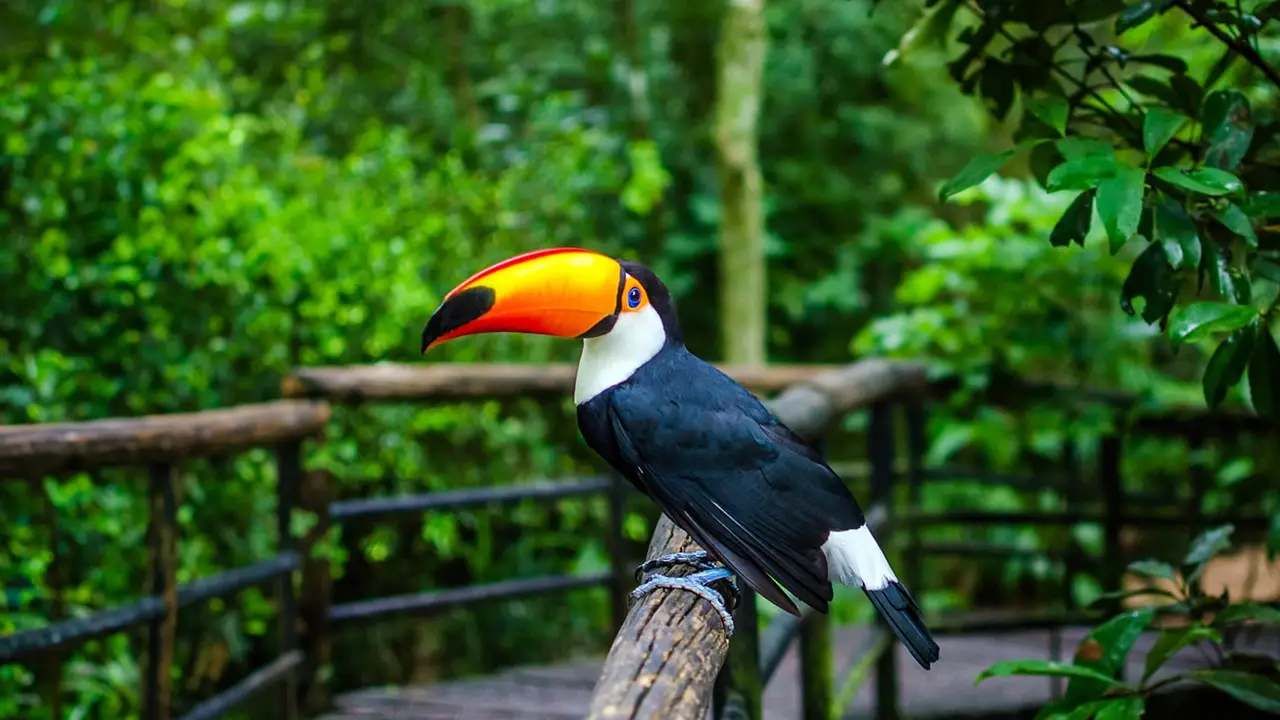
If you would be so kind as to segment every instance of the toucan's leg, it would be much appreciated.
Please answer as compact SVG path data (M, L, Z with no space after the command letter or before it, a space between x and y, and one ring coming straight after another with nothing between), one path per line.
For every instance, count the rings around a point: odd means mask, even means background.
M635 582L641 582L643 575L655 570L682 564L692 565L700 570L709 570L717 567L712 560L710 555L705 551L699 551L690 552L679 552L666 555L646 561L638 566L635 571Z
M725 626L726 632L730 638L734 632L734 624L729 608L725 605L728 598L732 606L736 606L738 601L737 589L731 571L722 567L716 567L683 577L671 577L660 575L650 576L645 582L630 593L631 599L638 600L646 594L660 588L684 590L691 592L708 601L720 616ZM729 593L725 596L708 586L722 580L728 580Z

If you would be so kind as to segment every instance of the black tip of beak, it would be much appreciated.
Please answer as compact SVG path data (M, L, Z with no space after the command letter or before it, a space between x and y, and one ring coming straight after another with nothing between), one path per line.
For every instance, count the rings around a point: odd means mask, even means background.
M496 297L493 289L485 286L475 286L464 290L445 301L430 318L423 331L421 353L425 354L429 346L439 338L481 317L493 307Z

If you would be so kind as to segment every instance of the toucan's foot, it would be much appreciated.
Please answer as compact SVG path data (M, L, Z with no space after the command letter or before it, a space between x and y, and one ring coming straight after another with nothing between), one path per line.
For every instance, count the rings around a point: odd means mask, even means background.
M641 582L644 575L658 569L667 568L682 564L694 566L701 570L710 570L718 567L711 559L710 555L705 551L673 553L649 560L637 566L634 577L637 583Z
M731 571L722 567L714 567L683 577L672 577L660 575L650 576L645 582L630 593L632 600L638 600L648 593L660 588L685 590L693 593L709 602L719 615L725 627L727 635L732 637L734 630L734 624L729 607L736 607L739 599L736 584ZM709 586L720 581L727 581L727 592L723 595Z

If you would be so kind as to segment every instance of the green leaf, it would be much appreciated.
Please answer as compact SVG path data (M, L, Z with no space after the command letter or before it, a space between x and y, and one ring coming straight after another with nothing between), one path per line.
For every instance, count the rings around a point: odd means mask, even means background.
M1250 706L1271 713L1280 713L1280 684L1262 675L1230 670L1202 670L1186 674L1187 679L1200 682L1220 690Z
M1167 84L1148 76L1138 75L1124 80L1125 83L1138 92L1158 99L1172 106L1179 106L1180 100L1177 93Z
M1164 247L1160 243L1152 242L1136 259L1122 287L1120 302L1122 310L1130 315L1135 314L1133 300L1140 297L1144 299L1145 304L1140 315L1149 325L1165 317L1172 308L1177 296L1179 288L1176 274L1167 257Z
M1252 270L1254 275L1280 285L1280 264L1259 256L1255 261Z
M1095 154L1067 160L1050 172L1046 188L1050 193L1062 190L1086 190L1096 187L1101 181L1114 176L1120 167L1113 155Z
M1189 119L1184 115L1156 106L1147 111L1144 119L1143 132L1144 147L1148 158L1154 158L1157 154Z
M1213 625L1218 626L1232 625L1247 622L1255 622L1266 625L1280 626L1280 608L1256 603L1247 602L1230 605L1216 614L1213 620Z
M1273 418L1280 417L1280 351L1268 327L1260 322L1257 331L1257 337L1249 363L1248 374L1248 384L1252 403L1255 411L1260 415Z
M1127 568L1128 571L1148 577L1171 580L1175 580L1175 569L1168 563L1151 559L1146 560L1141 560L1130 563Z
M1168 55L1160 54L1152 54L1150 55L1133 55L1128 58L1128 62L1140 63L1154 65L1165 69L1176 74L1182 74L1187 72L1188 68L1187 62L1180 58Z
M1170 0L1143 0L1136 3L1126 5L1117 18L1115 24L1115 33L1119 35L1146 22L1165 9Z
M1202 135L1209 141L1204 157L1204 164L1226 170L1232 170L1237 167L1248 151L1254 132L1249 103L1243 94L1234 90L1220 90L1207 94L1201 109L1201 119L1204 129Z
M1093 720L1103 717L1101 713L1108 708L1118 705L1122 706L1125 712L1134 712L1130 706L1133 699L1138 701L1138 715L1111 715L1112 720L1118 720L1122 718L1136 718L1141 716L1142 704L1141 696L1127 696L1108 697L1081 703L1064 699L1052 702L1042 708L1037 714L1033 720Z
M1115 151L1113 147L1105 142L1089 138L1068 137L1055 141L1056 148L1067 161L1093 156L1104 156L1110 158L1114 158Z
M1215 210L1213 215L1223 226L1245 239L1247 245L1252 248L1257 248L1258 242L1252 223L1247 214L1237 205L1229 202L1225 207Z
M1241 181L1234 175L1226 171L1208 167L1194 168L1176 167L1162 167L1154 170L1153 174L1158 178L1189 191L1210 196L1219 196L1237 192L1243 188Z
M1197 302L1180 308L1170 319L1168 333L1170 338L1175 344L1197 341L1217 332L1232 332L1246 325L1258 315L1254 307L1214 302Z
M1060 135L1064 135L1069 116L1070 109L1066 99L1054 96L1041 97L1027 100L1027 110L1048 126L1053 129Z
M1192 115L1197 113L1203 97L1203 88L1193 79L1185 74L1176 74L1169 77L1170 86L1176 97L1176 101L1172 105L1179 108Z
M1098 609L1112 604L1116 601L1137 597L1165 597L1171 600L1178 600L1177 596L1165 589L1152 587L1112 591L1103 594L1090 604L1090 609Z
M1204 531L1192 542L1182 564L1191 570L1186 579L1187 585L1192 585L1199 576L1205 564L1214 557L1224 550L1230 547L1230 539L1235 527L1229 523Z
M1181 649L1201 641L1222 642L1221 636L1213 629L1202 626L1187 626L1187 627L1168 629L1163 630L1146 658L1144 672L1141 679L1140 684L1145 684L1159 668Z
M1242 379L1253 349L1255 334L1255 328L1251 325L1233 332L1220 343L1208 361L1202 381L1203 392L1206 404L1210 408L1216 408L1225 398L1227 391Z
M1107 677L1113 677L1123 665L1135 642L1154 619L1156 612L1154 608L1148 607L1121 613L1092 629L1079 645L1075 653L1074 662ZM1069 681L1065 697L1069 699L1082 700L1097 698L1110 687L1091 679L1080 677Z
M1055 225L1050 236L1051 245L1057 247L1064 247L1075 241L1080 246L1084 246L1084 241L1091 227L1095 190L1089 190L1079 194L1063 214Z
M1115 175L1103 180L1097 185L1097 199L1096 204L1099 216L1108 234L1111 253L1115 254L1137 230L1142 210L1145 174L1141 169L1122 167L1115 170ZM1052 172L1049 181L1054 181Z
M1093 720L1136 720L1142 717L1145 711L1145 699L1140 695L1128 695L1108 699L1102 702L1093 716Z
M987 678L1020 675L1072 677L1091 680L1102 684L1108 688L1124 686L1120 681L1092 669L1075 664L1070 664L1044 660L1016 660L995 663L980 673L974 685L978 685Z
M1037 183L1042 187L1047 186L1047 179L1050 172L1062 162L1063 158L1053 143L1043 143L1034 148L1029 155L1028 162L1031 172Z
M927 9L919 20L904 34L896 48L887 52L881 63L887 67L919 47L944 45L953 20L961 4L960 0L944 0Z
M939 199L943 201L965 190L977 185L1004 166L1014 155L1026 148L1042 143L1045 139L1032 139L998 153L983 153L972 157L962 170L950 180L943 184L939 191Z
M1246 304L1250 303L1251 284L1248 278L1244 276L1240 269L1232 265L1229 252L1214 242L1203 243L1205 269L1211 272L1213 285L1216 291L1225 299L1236 304Z
M1280 192L1272 191L1261 191L1250 194L1243 207L1244 212L1249 216L1255 218L1265 218L1280 217Z
M1180 204L1163 195L1159 195L1153 208L1154 216L1154 233L1159 240L1177 245L1173 252L1166 244L1166 249L1174 268L1179 269L1186 267L1194 268L1200 265L1202 257L1202 244L1195 224Z
M997 119L1003 119L1011 107L1016 87L1013 70L1009 64L993 57L988 55L981 70L979 86L982 98L987 107L991 110Z

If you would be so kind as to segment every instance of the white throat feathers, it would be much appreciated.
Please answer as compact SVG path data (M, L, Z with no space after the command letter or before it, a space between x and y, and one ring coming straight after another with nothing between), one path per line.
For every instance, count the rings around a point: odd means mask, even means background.
M607 389L623 382L661 350L666 341L666 331L660 316L650 304L637 311L621 313L611 331L599 337L583 339L583 351L578 365L574 395L575 405L581 405Z

